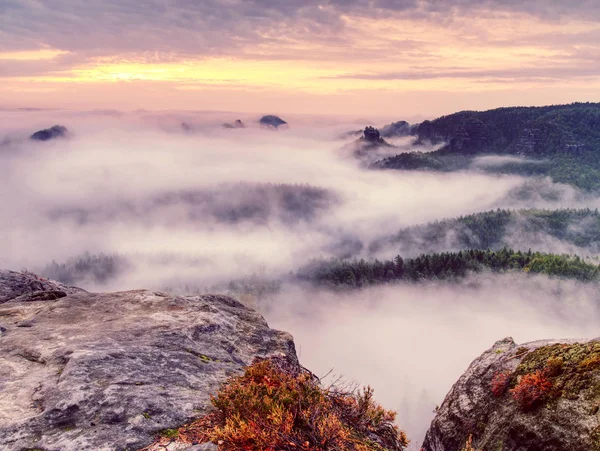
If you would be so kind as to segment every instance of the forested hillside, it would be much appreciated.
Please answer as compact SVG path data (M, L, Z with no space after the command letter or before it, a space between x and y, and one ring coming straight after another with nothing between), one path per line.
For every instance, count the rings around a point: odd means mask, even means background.
M529 242L528 248L537 246L536 239L541 240L550 237L566 244L571 244L596 254L600 249L600 212L596 209L571 209L549 210L530 209L526 210L504 210L495 210L427 223L402 229L392 236L373 241L370 246L370 252L374 254L390 247L403 255L436 252L443 250L459 250L472 248L497 250L503 247L510 247L525 241Z
M422 255L418 257L406 260L399 256L392 260L380 261L381 260L367 261L363 259L343 260L316 260L299 270L296 276L299 280L306 281L319 285L352 288L384 283L403 281L414 282L424 280L455 279L465 277L468 273L485 271L500 272L514 271L528 273L536 273L565 278L589 281L597 279L599 270L598 265L587 262L576 256L547 254L536 252L522 252L504 248L498 251L484 250L469 250L456 253L450 252Z
M411 170L417 169L449 171L468 168L477 156L488 155L508 155L521 157L523 162L513 161L487 168L491 172L550 176L556 182L567 183L586 190L600 190L600 103L576 103L575 104L540 107L521 107L501 108L482 112L464 111L441 117L432 121L425 121L415 128L416 144L444 144L439 150L427 154L426 158L418 159L407 154L386 158L373 164L374 168Z

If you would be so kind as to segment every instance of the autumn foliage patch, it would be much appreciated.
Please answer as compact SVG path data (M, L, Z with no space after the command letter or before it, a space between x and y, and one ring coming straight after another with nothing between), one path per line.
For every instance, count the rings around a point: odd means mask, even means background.
M511 375L511 371L505 371L503 372L499 372L494 375L490 384L492 393L496 397L501 397L506 391L510 382Z
M544 401L552 388L552 382L548 379L543 371L539 370L532 373L522 376L519 382L514 388L510 390L512 396L517 402L523 410L528 410L532 408L536 405Z
M402 450L409 444L406 436L394 423L396 413L384 409L373 400L373 391L370 387L360 391L345 392L333 387L324 388L313 374L282 358L257 361L245 370L245 375L230 379L212 399L215 412L179 430L178 437L174 440L186 443L201 443L210 441L219 445L219 449L225 451L323 451L328 450L351 451L393 451Z

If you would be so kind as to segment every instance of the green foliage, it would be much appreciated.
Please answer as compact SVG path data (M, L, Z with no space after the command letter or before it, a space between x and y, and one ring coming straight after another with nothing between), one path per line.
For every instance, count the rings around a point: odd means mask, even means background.
M425 153L413 152L408 153L402 153L398 155L381 160L375 163L374 166L381 169L394 169L417 170L432 170L439 171L444 169L444 164L440 160Z
M178 437L179 433L180 432L176 429L166 429L162 431L161 431L159 435L162 437L168 438L170 439Z
M346 287L357 287L397 281L413 281L437 279L451 279L463 277L472 272L480 272L486 270L496 272L519 271L527 273L538 273L547 275L588 281L597 279L599 270L598 266L584 261L578 256L547 254L530 251L526 253L505 248L498 251L484 250L470 250L455 252L424 254L416 258L404 260L398 255L394 260L382 261L367 261L363 259L343 260L337 259L314 261L298 271L297 278L320 285Z

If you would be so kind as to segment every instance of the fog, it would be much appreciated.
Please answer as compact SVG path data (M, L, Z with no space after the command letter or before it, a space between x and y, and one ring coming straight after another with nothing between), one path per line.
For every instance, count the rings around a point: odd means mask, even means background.
M436 406L441 404L447 392L474 359L500 339L509 336L519 343L542 339L591 338L598 336L600 323L597 285L555 280L537 276L478 274L458 284L446 283L404 284L371 288L339 293L322 290L308 292L290 286L263 306L270 325L293 333L301 362L318 375L331 373L361 385L371 385L380 401L390 408L398 411L398 422L407 432L418 450Z
M72 113L34 112L31 126L25 126L30 112L5 112L7 125L16 124L4 134L13 140L2 149L2 172L3 211L0 228L7 244L0 261L4 267L36 269L52 260L63 261L87 251L146 256L164 253L179 256L184 262L181 268L168 271L182 275L187 272L196 282L209 283L258 270L283 273L294 269L309 257L335 255L348 239L367 244L373 237L395 232L399 227L494 207L511 191L522 185L523 178L480 174L443 174L364 171L351 156L340 153L339 130L351 128L351 124L331 125L319 120L301 122L288 130L275 132L254 127L229 131L218 126L224 117L183 117L199 131L185 133L179 126L182 119L177 116L97 114L76 115ZM249 196L246 189L222 187L239 184L304 184L327 191L331 195L313 211L311 218L290 223L282 220L281 205L264 199L266 193L259 193L271 213L257 221L250 214L247 220L225 221L192 202L177 198L184 193L229 192L228 202L241 207L235 196ZM131 274L108 288L115 289L132 288L138 284L156 284L166 271L161 265L154 273L144 264L140 274ZM42 125L66 124L72 137L39 143L22 139ZM206 262L189 269L190 257Z
M354 139L340 140L342 133L365 126L364 122L304 116L282 118L290 123L289 130L264 130L256 124L258 117L221 113L137 112L1 111L3 129L0 133L0 239L0 268L43 271L52 260L60 264L79 258L86 253L115 255L124 260L103 276L77 282L88 290L160 289L173 288L176 292L217 290L229 281L255 275L275 281L316 257L385 257L397 254L398 248L384 248L373 254L368 244L408 226L499 208L525 208L598 207L599 199L549 180L497 175L476 171L438 173L369 170L342 148ZM418 444L436 406L470 361L502 337L513 336L517 342L547 338L594 336L598 326L597 285L530 277L477 275L459 284L396 285L343 293L314 290L286 284L273 294L252 301L274 326L293 333L302 363L318 374L330 371L376 388L376 396L386 407L399 409L399 423ZM514 228L511 236L515 243L533 243L548 251L574 250L568 244L547 236L527 237ZM69 138L37 143L27 139L32 132L62 123L70 130ZM220 124L240 119L248 126L242 129L223 129ZM397 141L399 152L409 148L410 141L404 138Z

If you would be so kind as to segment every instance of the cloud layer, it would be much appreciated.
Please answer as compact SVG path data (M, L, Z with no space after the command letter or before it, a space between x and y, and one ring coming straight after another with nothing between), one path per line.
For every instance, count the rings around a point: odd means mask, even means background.
M114 107L163 109L169 107L192 109L191 100L207 109L255 111L262 105L274 105L287 112L310 112L318 102L333 112L368 112L408 114L412 105L412 114L436 114L463 107L476 108L522 103L559 103L578 100L598 100L600 47L599 6L595 1L547 2L486 1L348 0L315 1L209 0L201 2L153 0L140 4L131 0L92 3L79 0L25 1L3 0L0 4L3 26L0 32L0 78L5 80L1 89L8 106ZM460 99L451 108L447 96Z

